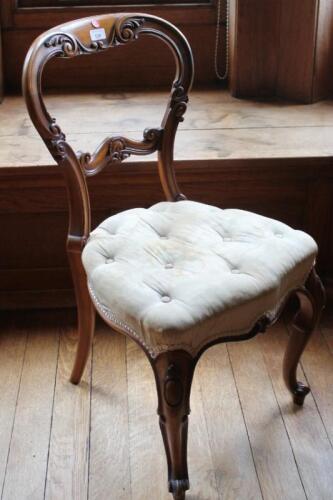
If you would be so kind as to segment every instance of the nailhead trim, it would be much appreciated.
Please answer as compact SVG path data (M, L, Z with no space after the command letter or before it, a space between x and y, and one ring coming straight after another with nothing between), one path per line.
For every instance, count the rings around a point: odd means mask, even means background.
M135 337L138 341L149 353L154 359L157 354L153 351L151 347L149 347L138 333L125 323L118 319L111 311L101 304L94 292L89 282L88 283L88 287L90 294L98 308L100 309L104 316L106 316L110 321L124 330L130 335Z

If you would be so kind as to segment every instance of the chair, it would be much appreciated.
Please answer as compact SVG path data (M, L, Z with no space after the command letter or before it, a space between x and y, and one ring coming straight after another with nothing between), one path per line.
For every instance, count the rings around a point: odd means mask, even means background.
M294 321L294 328L285 354L283 370L285 382L296 404L301 406L310 389L296 379L296 370L302 353L319 320L324 303L324 290L314 267L317 247L312 238L277 221L241 210L219 208L187 200L178 188L173 167L173 146L178 123L183 120L193 76L192 54L188 42L178 29L163 19L144 14L112 14L72 21L50 30L38 37L32 45L26 58L23 77L23 90L30 117L50 152L65 174L70 212L67 249L77 300L79 337L76 358L70 380L74 385L79 383L88 358L93 337L95 310L115 330L130 337L143 349L151 364L156 380L159 419L168 465L169 490L175 499L184 499L189 486L187 466L187 440L190 391L195 366L202 353L214 343L245 340L263 331L278 319L289 299L297 297L300 305ZM63 132L46 110L41 93L41 77L45 63L53 57L72 57L91 54L134 41L144 35L154 36L166 43L173 53L177 69L161 127L145 130L142 142L120 137L107 137L93 154L76 154L68 143ZM167 201L163 201L149 208L132 209L110 217L91 232L89 198L86 177L94 175L114 162L120 162L131 155L145 155L158 151L158 172Z

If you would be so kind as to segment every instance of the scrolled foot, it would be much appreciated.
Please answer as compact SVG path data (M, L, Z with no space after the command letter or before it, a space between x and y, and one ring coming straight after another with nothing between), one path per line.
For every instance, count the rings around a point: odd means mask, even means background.
M296 405L302 406L306 395L311 391L308 387L297 380L297 368L302 354L311 336L314 332L319 321L322 310L325 304L325 292L322 284L314 268L313 268L305 285L295 292L299 302L299 309L294 319L292 332L287 347L284 358L283 367L283 373L285 382L293 397L293 400Z
M189 488L189 481L188 479L185 479L181 480L170 480L169 483L169 490L173 495L174 500L185 500L185 496L186 492Z
M306 396L310 393L310 387L306 386L300 382L297 382L297 386L293 391L293 403L299 406L303 406L304 401Z

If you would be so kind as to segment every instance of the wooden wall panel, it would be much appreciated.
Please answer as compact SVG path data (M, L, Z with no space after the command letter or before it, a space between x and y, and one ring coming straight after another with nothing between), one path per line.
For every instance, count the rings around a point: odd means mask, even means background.
M317 100L325 98L329 95L333 95L333 4L332 0L326 1L321 0L318 13L318 29L317 46L314 72L315 76L314 87L314 100Z
M173 57L163 43L150 37L143 37L129 46L119 47L91 57L81 57L71 61L60 60L51 63L45 79L46 87L64 90L66 88L97 88L140 87L149 88L168 85L174 73ZM6 92L20 92L22 67L25 55L32 41L42 32L54 26L75 18L122 10L134 12L141 9L137 7L80 8L59 8L48 11L48 15L41 9L6 9L2 4L2 12L4 21L3 44L5 58L4 71ZM187 37L193 50L195 62L195 85L205 85L215 83L214 58L216 19L216 7L214 1L200 5L170 6L145 6L142 10L165 18L179 27ZM225 19L222 15L221 24L221 39L225 40ZM220 62L221 68L225 63L225 52L221 49ZM14 2L9 0L7 6Z
M274 95L278 68L278 54L276 48L279 37L280 0L265 1L261 0L231 0L231 10L230 25L231 37L230 44L231 50L230 85L232 93L235 97L269 96Z
M1 22L1 18L0 20L0 103L2 102L4 94L4 82L3 63L2 42L2 35Z
M280 0L281 4L280 25L280 37L278 43L276 52L278 53L279 60L278 75L276 87L276 94L281 97L285 97L302 102L312 102L314 62L316 46L317 30L317 12L319 0Z
M102 53L70 59L55 59L47 65L44 75L44 83L46 88L59 89L63 90L68 88L79 89L132 88L151 88L171 85L175 70L174 62L171 52L161 41L148 37L142 37L134 43L114 48ZM195 84L204 84L215 80L213 50L215 38L215 31L209 26L202 26L184 26L183 31L190 41L195 59ZM3 36L4 52L9 54L14 52L13 57L6 58L5 71L5 84L7 90L20 92L23 62L28 49L33 40L40 34L40 30L7 31ZM201 43L203 38L206 43ZM222 59L222 68L224 63Z
M65 242L67 226L67 210L65 189L60 170L56 167L24 168L0 169L0 225L2 234L6 235L0 247L0 309L13 308L63 306L73 305L73 295L65 251ZM333 178L332 159L307 159L241 160L211 160L192 162L177 162L178 179L182 189L189 198L222 207L237 207L279 219L295 227L306 230L317 239L320 249L318 264L320 272L327 282L333 282ZM163 199L155 163L129 163L125 166L116 167L90 180L94 226L109 215L136 206L147 207Z
M236 97L276 96L305 103L310 103L333 94L332 74L333 64L333 4L331 0L258 0L231 0L231 7L230 86L232 94Z

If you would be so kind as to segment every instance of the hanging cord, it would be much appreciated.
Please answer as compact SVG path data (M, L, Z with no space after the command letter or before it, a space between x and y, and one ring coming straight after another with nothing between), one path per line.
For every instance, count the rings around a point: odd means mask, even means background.
M215 44L214 61L214 65L216 77L220 80L226 80L228 76L229 68L229 0L217 0L217 10L216 33ZM225 60L225 70L224 74L220 74L218 66L218 52L220 40L220 31L221 9L222 1L225 1L226 5L226 27L225 25L226 33L226 37Z

